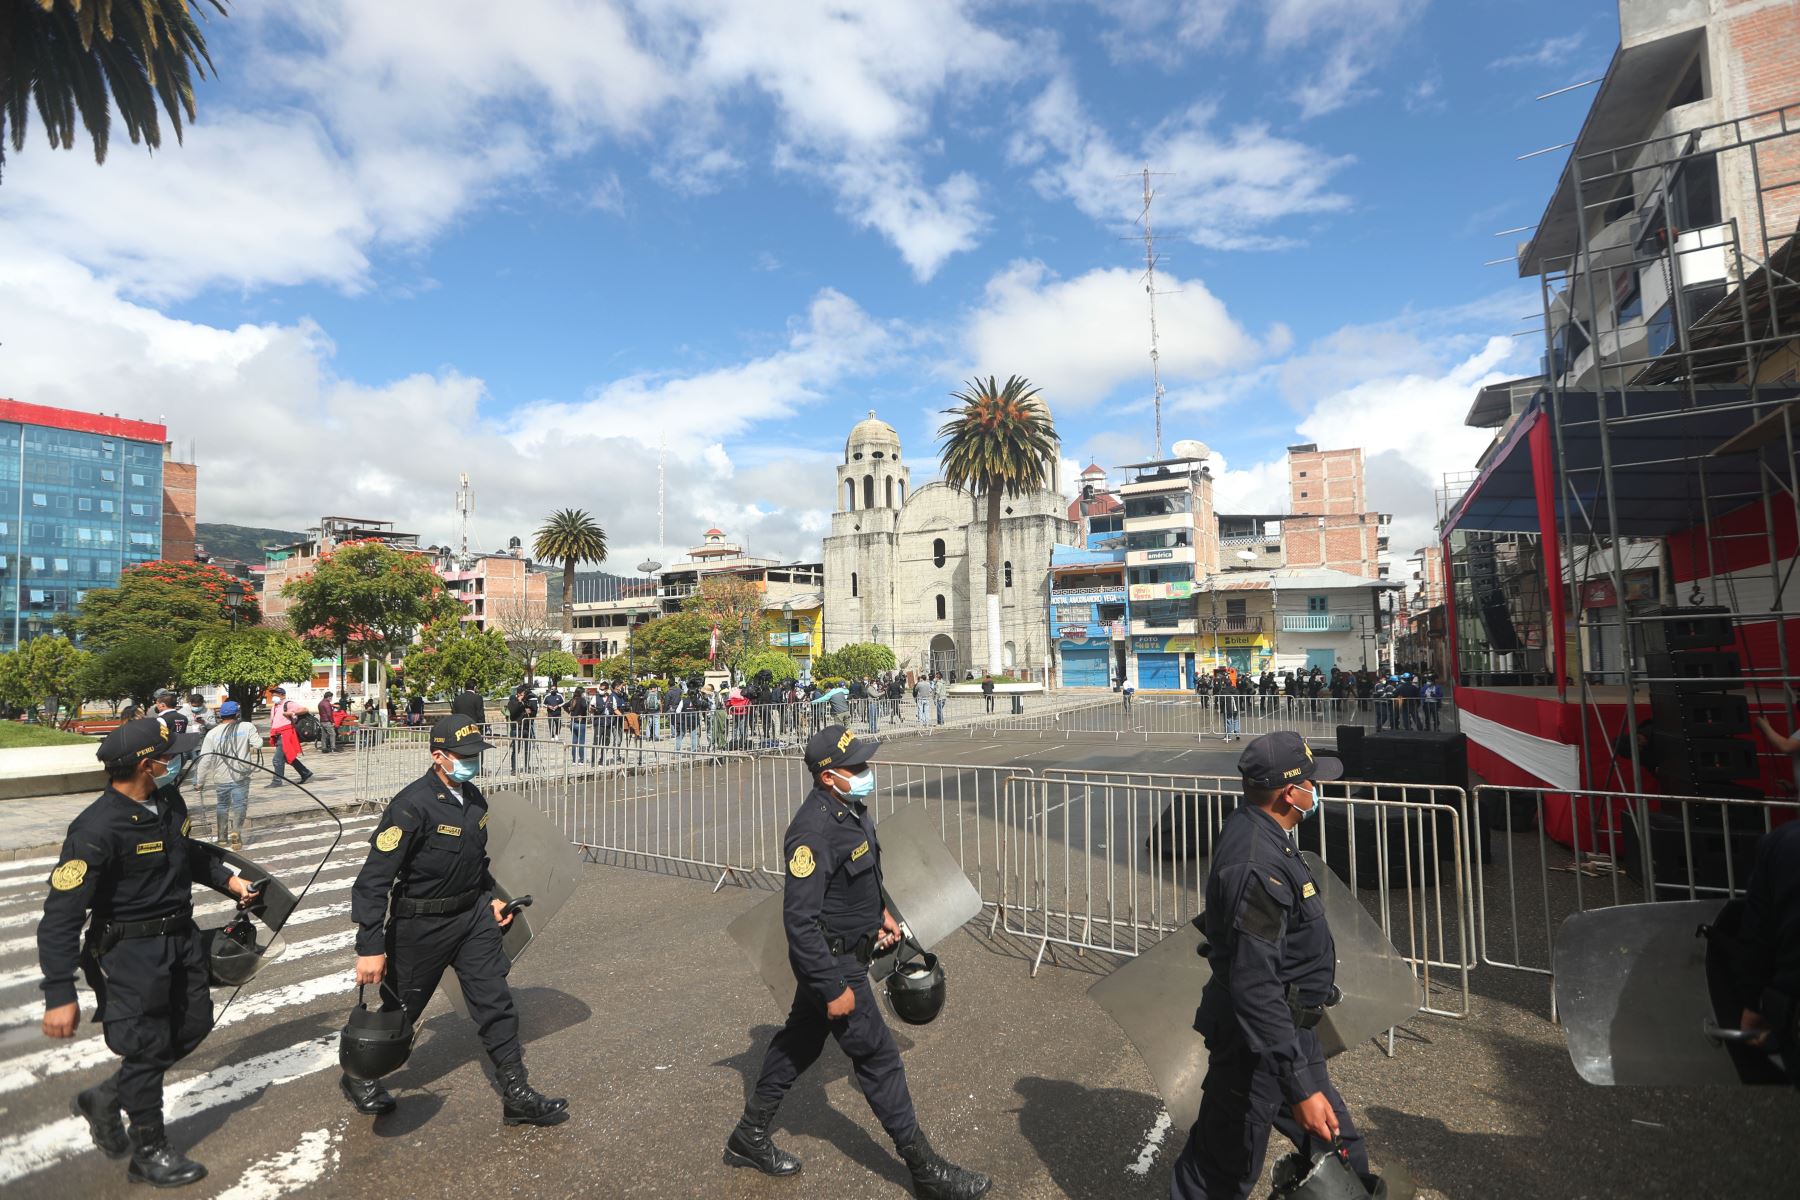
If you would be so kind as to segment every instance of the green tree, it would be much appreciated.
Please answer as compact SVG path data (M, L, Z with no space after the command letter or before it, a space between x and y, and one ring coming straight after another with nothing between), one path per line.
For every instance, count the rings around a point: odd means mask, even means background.
M712 665L708 659L711 625L707 617L699 612L684 611L655 619L638 626L631 640L632 648L628 658L638 676L653 675L666 678L683 678L708 670Z
M852 643L820 656L814 667L814 675L859 679L896 669L897 660L892 648L875 643Z
M565 635L573 632L573 589L576 568L579 563L601 564L607 557L607 537L602 527L584 510L564 509L552 514L535 534L532 550L539 560L561 561L563 572L563 587L561 609L561 630Z
M285 584L281 592L292 602L286 617L295 633L315 651L334 651L342 662L347 647L354 644L364 653L383 660L406 650L419 630L437 619L462 615L462 603L449 593L426 556L395 549L370 539L342 544L320 555L312 572Z
M0 7L0 164L3 168L8 120L13 150L22 150L33 96L52 148L73 148L77 119L89 134L97 162L104 162L110 139L112 99L133 143L143 143L153 150L161 147L159 101L180 141L184 122L195 119L193 77L205 78L212 66L203 35L191 12L201 5L183 0L18 0ZM220 15L226 14L225 0L206 0Z
M772 623L765 607L765 594L761 586L753 581L729 576L702 579L697 591L682 602L684 612L700 615L706 620L709 645L712 627L719 629L719 651L713 666L733 666L742 676L744 659L754 653L768 648Z
M744 679L752 678L762 670L768 670L774 680L785 683L797 679L799 662L790 655L777 650L760 650L747 655L739 662L739 672Z
M0 693L9 702L21 708L41 707L41 720L50 726L57 723L59 704L69 701L72 715L84 697L80 695L83 669L90 656L64 637L49 635L28 640L15 651L0 657Z
M559 649L548 651L541 655L535 665L535 673L547 677L553 686L562 681L579 675L581 667L580 659L568 652Z
M145 637L120 644L91 655L84 669L78 690L87 698L112 700L116 711L119 700L132 700L147 709L156 691L173 683L177 673L175 643L165 638Z
M984 381L977 377L951 396L960 406L943 411L952 418L939 429L941 458L945 483L986 500L986 610L989 671L997 675L1002 672L1002 641L1000 623L1002 497L1017 496L1048 487L1060 441L1037 389L1021 376L1011 376L1003 387L991 375Z
M178 677L187 687L221 683L246 714L252 711L265 689L281 683L309 680L312 670L312 654L300 640L287 631L257 628L232 631L216 631L199 634L183 653Z
M116 587L87 590L79 610L64 622L87 649L101 653L124 643L147 638L185 644L202 631L229 627L232 619L227 594L236 581L226 572L210 564L154 561L123 569ZM240 625L255 625L261 617L253 592L242 597L237 618Z
M432 622L421 633L419 642L410 649L405 657L404 674L408 687L414 694L429 695L471 687L484 694L510 680L516 669L513 657L498 630L479 630L471 623L452 617L444 617Z

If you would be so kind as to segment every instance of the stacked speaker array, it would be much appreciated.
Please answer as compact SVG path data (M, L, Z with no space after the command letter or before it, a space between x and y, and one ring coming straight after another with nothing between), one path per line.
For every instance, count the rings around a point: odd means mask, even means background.
M1511 616L1506 595L1500 579L1495 545L1491 534L1471 534L1466 559L1468 575L1477 612L1488 637L1489 646L1497 653L1520 650L1521 644Z
M1327 806L1322 816L1327 856L1335 872L1347 880L1352 845L1360 884L1373 885L1379 876L1384 831L1390 887L1427 886L1436 881L1436 859L1451 857L1459 847L1455 823L1448 812L1433 812L1436 838L1424 837L1417 817L1407 817L1402 809L1389 810L1385 820L1371 806ZM1423 803L1429 796L1392 785L1431 785L1468 789L1467 738L1459 732L1369 732L1359 725L1337 726L1338 755L1344 763L1344 778L1378 786L1354 790L1353 795L1395 802L1410 800ZM1488 862L1486 830L1478 828L1479 851Z
M1722 608L1662 608L1657 618L1643 623L1647 668L1653 683L1649 686L1653 722L1650 763L1666 793L1694 795L1725 795L1737 792L1736 783L1758 776L1755 744L1749 740L1750 721L1730 610Z

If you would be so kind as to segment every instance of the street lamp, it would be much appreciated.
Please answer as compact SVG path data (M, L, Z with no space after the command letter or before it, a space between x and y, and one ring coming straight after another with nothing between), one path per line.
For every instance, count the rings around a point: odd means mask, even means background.
M791 599L783 601L782 610L784 621L784 639L786 651L791 661L794 656L792 639L794 632L794 606Z
M637 622L632 619L632 614L628 613L628 674L635 680L635 631ZM652 560L647 560L637 565L638 571L644 574L647 588L653 588L650 577L662 567L662 563ZM653 589L650 594L655 595Z
M246 594L246 589L235 579L225 588L225 602L230 620L231 628L236 629L240 607Z

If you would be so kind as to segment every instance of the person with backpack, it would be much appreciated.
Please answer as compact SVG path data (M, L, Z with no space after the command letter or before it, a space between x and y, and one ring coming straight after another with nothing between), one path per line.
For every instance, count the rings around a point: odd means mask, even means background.
M661 726L661 715L663 707L663 697L660 687L653 681L645 691L643 699L643 712L648 717L649 737L652 741L660 740Z
M287 699L285 688L277 686L272 692L270 706L271 715L270 744L276 748L275 778L266 787L280 787L285 781L286 768L291 765L298 775L297 783L306 785L314 774L301 760L302 739L295 722L302 718L316 725L316 718L309 712Z
M257 735L253 726L239 719L240 709L236 701L226 700L219 709L219 719L206 734L201 745L196 782L203 796L209 789L215 793L216 810L215 837L232 849L241 849L246 831L249 783L257 750Z
M531 742L534 732L535 705L528 685L520 684L508 702L506 711L509 724L509 738L511 750L511 770L516 773L519 768L519 748L522 741L525 746L525 757L526 771L530 769Z
M981 683L981 691L984 697L986 713L991 714L995 711L995 684L990 672L984 672Z
M154 694L152 716L166 727L172 741L187 732L189 727L189 716L179 707L177 693L165 687ZM186 756L178 754L172 758L172 768L178 775Z
M320 754L331 754L337 751L337 707L333 702L333 692L326 691L317 705L317 715L321 729Z
M586 747L590 709L588 692L577 685L573 690L573 697L568 707L570 726L571 760L584 763L586 759Z
M543 699L545 714L548 718L550 738L554 739L560 736L562 720L565 708L565 698L553 680Z

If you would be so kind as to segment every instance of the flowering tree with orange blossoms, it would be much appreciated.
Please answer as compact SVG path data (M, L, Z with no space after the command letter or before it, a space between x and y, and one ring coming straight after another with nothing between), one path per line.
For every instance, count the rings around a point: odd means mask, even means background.
M92 589L85 593L79 612L70 614L62 625L77 636L84 648L102 652L133 640L152 639L182 645L203 631L231 626L228 592L235 580L220 567L196 562L152 561L123 569L117 587ZM262 616L254 592L246 590L238 610L239 626L257 625Z

